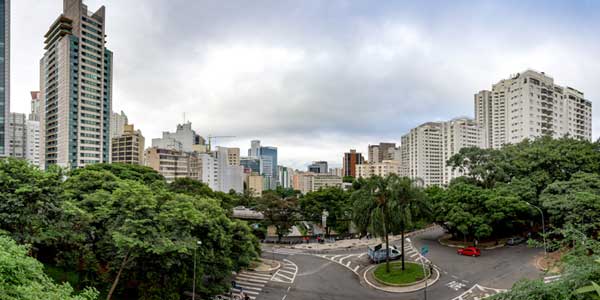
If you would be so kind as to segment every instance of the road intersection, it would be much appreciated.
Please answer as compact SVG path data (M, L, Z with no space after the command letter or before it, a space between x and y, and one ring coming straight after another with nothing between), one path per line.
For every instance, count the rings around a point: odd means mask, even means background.
M422 259L431 260L440 274L439 282L428 288L428 299L439 300L479 300L510 288L520 278L539 278L542 274L535 266L535 257L540 254L540 249L533 249L523 245L492 250L484 250L480 258L458 256L455 249L440 245L436 240L444 233L440 228L416 235L405 241L406 260L417 261ZM264 247L263 256L270 258L274 257L283 262L280 276L271 276L280 280L269 280L256 300L335 299L423 299L422 291L399 294L394 294L373 289L361 279L364 272L371 264L366 254L366 248L363 246L349 249L330 250L326 253L296 249L272 248ZM417 250L424 246L428 247L429 252L424 259ZM401 242L397 240L392 243L399 247Z

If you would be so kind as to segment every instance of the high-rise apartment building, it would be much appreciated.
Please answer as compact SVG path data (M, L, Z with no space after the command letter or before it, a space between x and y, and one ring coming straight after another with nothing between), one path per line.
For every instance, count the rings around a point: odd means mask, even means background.
M9 125L8 132L9 148L8 146L10 156L15 158L24 159L26 158L26 138L27 134L26 123L27 119L25 114L21 113L13 113L15 112L9 114L8 125Z
M263 187L263 176L257 173L254 172L249 174L246 177L246 186L248 190L252 192L253 197L258 197L262 195Z
M63 12L50 27L45 36L45 53L40 63L41 151L41 164L43 168L53 165L75 168L91 164L109 161L110 127L110 114L112 103L112 64L113 54L105 46L106 41L105 22L105 6L91 13L81 0L64 0Z
M458 170L452 170L452 168L447 165L447 161L454 155L458 153L462 148L473 147L483 148L486 144L484 131L477 121L473 119L462 117L464 118L457 118L447 122L442 123L443 154L442 161L444 168L442 176L442 185L448 185L452 179L464 175Z
M363 164L364 162L364 158L360 152L356 152L356 150L352 149L351 148L350 152L345 153L344 156L342 166L343 164L343 175L346 176L356 177L356 165L359 164Z
M506 144L519 142L525 139L533 139L541 136L562 137L567 135L574 138L586 140L591 140L592 105L590 101L585 99L583 93L573 88L557 85L553 78L544 73L531 70L527 70L512 76L508 79L504 79L493 85L491 91L481 91L475 95L475 118L483 128L484 136L487 135L487 146L497 149Z
M278 166L278 181L280 186L284 188L290 188L291 186L290 172L290 168L283 166Z
M239 164L239 148L217 147L217 150L213 154L217 161L218 165L218 191L227 192L233 190L239 193L243 192L244 171L244 167ZM237 164L233 163L237 162Z
M112 138L111 145L112 154L111 155L111 162L116 163L136 164L138 165L143 164L145 140L140 130L135 130L133 124L126 124L121 135Z
M9 152L9 141L8 136L10 112L10 0L0 0L0 81L0 157L8 156Z
M446 163L449 158L465 147L481 147L484 143L481 132L481 128L475 120L467 118L457 118L446 122L429 122L412 129L401 138L401 148L400 175L421 180L424 185L447 185L451 179L461 175L447 167Z
M26 133L25 148L26 154L25 152L25 157L28 161L34 165L39 166L40 164L40 122L35 120L26 120Z
M40 108L41 110L40 103L40 92L38 91L32 91L30 92L31 96L31 111L29 116L29 120L36 121L40 122Z
M260 152L261 166L262 174L267 177L268 188L273 190L277 187L278 183L278 150L276 147L266 146L260 146Z
M122 111L119 113L111 112L110 119L110 137L111 139L115 137L121 136L124 133L125 129L125 125L129 124L127 115Z
M320 174L327 174L328 172L328 165L327 161L314 161L313 163L308 166L308 172L310 172Z
M384 160L394 160L394 152L396 148L396 143L381 143L378 145L368 145L368 162L372 163L376 163L381 162Z
M209 153L200 153L198 155L200 162L200 181L208 185L212 190L217 191L219 188L219 165L218 161L214 156Z

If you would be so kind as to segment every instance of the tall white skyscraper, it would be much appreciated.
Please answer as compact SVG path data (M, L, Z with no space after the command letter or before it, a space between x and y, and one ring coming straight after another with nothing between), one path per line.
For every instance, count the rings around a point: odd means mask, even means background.
M584 94L576 89L555 84L554 79L543 72L527 70L495 83L490 91L481 91L475 95L475 118L483 128L484 135L487 135L486 146L498 149L509 143L517 143L527 138L532 139L545 135L557 138L567 135L574 138L586 140L591 140L592 123L592 103L584 98Z
M63 0L63 13L53 22L45 36L45 53L40 62L40 92L41 122L40 126L41 138L41 167L45 168L51 165L74 168L96 163L109 162L110 144L110 115L112 104L112 67L113 53L106 48L105 6L91 13L81 0Z

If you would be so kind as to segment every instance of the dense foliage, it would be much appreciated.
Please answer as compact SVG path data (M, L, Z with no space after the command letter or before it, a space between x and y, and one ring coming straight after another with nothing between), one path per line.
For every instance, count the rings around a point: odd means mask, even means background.
M230 219L229 215L239 196L214 192L198 181L178 180L168 185L160 175L149 168L139 166L98 164L64 173L59 169L42 171L23 161L8 159L0 161L0 227L19 243L31 245L31 254L45 264L48 273L60 281L68 281L79 291L88 286L96 288L103 297L122 299L180 299L192 289L193 255L196 250L198 257L196 290L202 295L211 295L226 291L231 273L247 266L258 256L259 246L249 226L244 222Z
M598 229L600 224L598 214L600 203L600 181L598 175L600 171L600 147L598 142L594 143L567 138L557 139L543 137L532 141L526 140L520 143L506 146L500 149L463 148L448 161L448 165L464 173L464 177L457 178L445 189L429 188L427 192L435 208L434 220L448 230L455 238L467 240L503 237L523 233L531 229L530 222L540 223L540 215L534 206L541 207L547 215L550 226L559 228L568 223L594 222L588 233Z
M27 256L28 249L24 246L18 245L10 238L6 236L0 236L0 299L7 300L36 300L40 299L57 300L92 300L97 299L98 293L92 289L87 289L78 295L74 295L73 288L67 283L61 284L57 284L44 273L42 264L33 258Z

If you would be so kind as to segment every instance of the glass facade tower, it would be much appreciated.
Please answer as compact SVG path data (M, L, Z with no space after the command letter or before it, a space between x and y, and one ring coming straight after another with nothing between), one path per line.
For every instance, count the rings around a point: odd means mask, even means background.
M10 0L0 0L0 83L0 157L9 155L9 142L8 135L9 129L10 103L10 22Z

